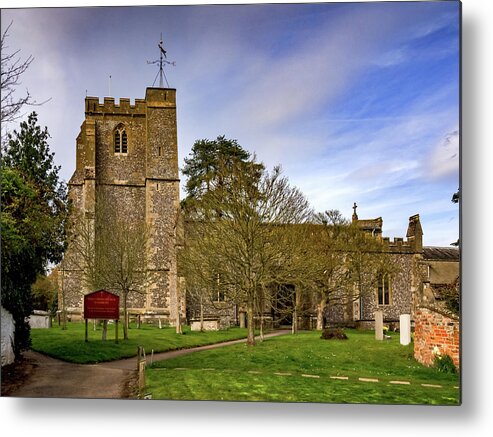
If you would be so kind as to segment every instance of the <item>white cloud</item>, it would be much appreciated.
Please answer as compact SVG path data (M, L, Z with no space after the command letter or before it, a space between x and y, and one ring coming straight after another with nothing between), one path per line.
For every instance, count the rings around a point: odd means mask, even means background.
M143 97L145 86L151 84L156 72L144 62L154 57L156 29L165 24L168 54L178 65L169 72L170 85L178 88L178 125L180 164L197 138L213 138L221 134L236 139L269 167L281 163L292 183L300 187L317 209L337 208L350 217L352 201L361 202L365 216L382 215L389 229L407 226L407 214L419 213L432 198L416 185L426 171L440 179L458 170L446 158L454 146L443 147L436 132L448 132L457 120L457 107L450 97L458 93L453 84L442 86L427 96L417 87L403 107L373 115L373 109L384 101L377 91L368 88L368 96L354 95L354 90L368 70L402 63L416 53L405 43L442 27L449 21L424 14L428 2L418 14L410 5L402 9L386 4L347 8L327 8L326 13L306 22L315 23L310 26L293 25L289 13L273 19L258 9L243 8L248 16L238 14L232 18L220 8L188 9L186 14L169 18L169 13L148 17L145 8L136 9L137 22L123 34L105 23L104 15L87 10L72 10L70 19L36 9L25 13L26 19L15 19L27 54L36 49L37 65L26 84L35 82L37 96L53 97L51 104L39 108L40 121L47 124L52 135L58 158L62 157L64 177L69 177L74 166L75 138L83 118L83 98L86 87L90 94L102 97L107 91L107 75L113 73L115 97ZM337 108L353 98L362 104L359 108L352 107L336 119ZM137 24L146 17L144 28ZM86 19L85 13L98 20ZM407 184L404 194L399 187Z
M444 137L434 148L429 159L429 163L427 167L429 176L435 179L443 178L452 175L457 175L459 168L459 130L454 130L454 131L447 133Z
M394 49L386 52L381 55L375 59L374 64L381 67L389 67L397 65L402 63L408 60L409 56L404 48L400 48L398 49Z

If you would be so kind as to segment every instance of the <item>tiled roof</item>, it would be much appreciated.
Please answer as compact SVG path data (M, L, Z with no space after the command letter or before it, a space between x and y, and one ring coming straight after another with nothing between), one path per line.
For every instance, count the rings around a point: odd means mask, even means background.
M459 261L459 249L451 247L440 247L426 246L422 249L424 250L423 259L428 260L434 260L455 261Z
M376 229L380 230L382 229L383 221L381 217L374 219L361 219L357 220L357 223L358 227L364 230L372 230Z

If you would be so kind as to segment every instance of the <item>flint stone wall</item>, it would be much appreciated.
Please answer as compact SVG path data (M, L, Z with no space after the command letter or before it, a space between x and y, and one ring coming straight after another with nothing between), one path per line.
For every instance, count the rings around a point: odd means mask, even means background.
M361 320L366 321L374 320L374 315L375 311L380 310L383 312L384 322L399 322L399 318L401 314L413 314L413 292L412 288L414 284L413 271L415 263L413 258L415 254L400 253L402 254L391 254L392 260L398 268L396 274L392 275L391 288L391 305L378 305L377 288L364 295L362 299L362 303Z

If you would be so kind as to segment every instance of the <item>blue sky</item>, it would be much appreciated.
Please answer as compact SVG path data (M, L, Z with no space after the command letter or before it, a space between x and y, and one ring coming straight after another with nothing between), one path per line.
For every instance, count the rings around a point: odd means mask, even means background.
M144 98L146 86L151 86L158 70L145 62L159 58L157 43L162 32L169 58L177 63L165 71L171 87L177 88L179 157L181 167L196 138L232 137L269 167L280 163L292 183L301 189L316 210L337 209L350 218L353 202L357 202L359 218L383 217L385 236L405 236L409 216L420 213L426 245L448 245L458 237L458 207L449 201L459 185L459 3L446 2L413 2L351 3L113 8L2 9L2 30L13 20L7 45L12 49L20 48L23 56L33 55L35 60L22 79L21 91L27 88L37 101L51 100L36 109L41 124L48 126L53 150L63 178L68 181L75 167L75 140L84 117L84 99L86 95L103 97L108 95L110 74L112 97Z

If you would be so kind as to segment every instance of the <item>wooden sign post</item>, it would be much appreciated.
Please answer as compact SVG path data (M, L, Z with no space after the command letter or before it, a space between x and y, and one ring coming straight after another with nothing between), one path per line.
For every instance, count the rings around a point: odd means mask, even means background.
M104 290L98 290L84 296L84 307L85 329L85 342L88 342L88 319L111 320L115 320L115 343L118 343L118 331L119 309L119 296Z

